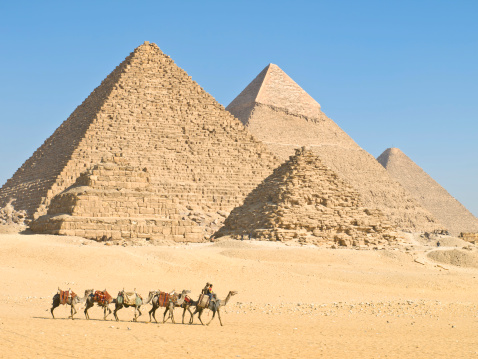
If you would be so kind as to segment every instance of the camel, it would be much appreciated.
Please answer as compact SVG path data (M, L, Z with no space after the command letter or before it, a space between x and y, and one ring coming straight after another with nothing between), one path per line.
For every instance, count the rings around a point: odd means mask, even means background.
M218 299L209 301L207 307L200 307L196 305L196 308L194 312L191 317L190 324L194 323L193 322L193 317L196 313L200 313L198 315L198 319L199 319L202 325L204 325L201 318L202 313L204 309L208 309L212 311L213 313L211 320L205 325L209 325L214 318L216 313L217 312L221 327L223 325L220 314L220 308L226 305L227 305L228 302L230 298L238 293L237 291L230 291L225 299L223 300Z
M140 311L140 307L143 303L142 297L135 292L126 292L123 290L118 293L116 300L114 300L115 308L113 313L117 322L119 319L117 315L117 311L124 307L126 308L131 307L135 307L135 313L133 321L137 321L137 318L142 315L141 311ZM139 312L138 316L136 312Z
M163 315L163 323L165 323L167 319L171 318L172 322L175 323L173 312L175 307L182 307L185 302L186 298L186 294L191 292L188 290L183 290L180 294L176 295L174 291L170 298L169 303L164 307L166 307L165 311ZM153 317L156 323L158 323L156 318L155 313L158 308L164 304L159 302L159 298L161 291L151 291L145 304L151 303L153 307L149 312L150 318L150 322L152 321L151 317ZM183 314L183 324L184 322L184 313L187 309L185 307ZM166 314L169 310L169 315L166 320Z
M87 297L86 302L85 309L84 311L86 319L90 319L88 312L89 309L94 306L95 302L100 307L102 307L104 311L104 320L106 320L107 316L111 314L112 310L109 308L109 304L114 302L115 300L109 295L106 290L93 292ZM108 315L107 313L108 310Z
M69 318L74 319L73 317L77 312L76 307L75 309L75 304L84 302L89 295L94 291L92 290L85 290L84 298L80 298L69 289L68 291L71 295L66 298L62 304L61 297L62 292L58 287L58 292L53 296L52 303L52 308L50 309L53 319L55 319L53 311L57 307L61 304L70 305L71 309Z

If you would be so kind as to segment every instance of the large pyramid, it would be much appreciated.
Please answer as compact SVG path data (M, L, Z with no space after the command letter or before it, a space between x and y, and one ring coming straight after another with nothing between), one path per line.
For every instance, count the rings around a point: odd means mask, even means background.
M380 164L389 171L387 172L412 194L419 203L436 217L452 234L457 235L461 232L478 232L478 219L472 214L459 202L453 197L442 187L398 148L389 148L382 153L377 159Z
M17 171L0 190L0 207L11 198L15 199L14 205L17 210L25 209L30 217L45 215L52 199L73 184L81 174L110 156L122 156L128 165L138 168L147 168L152 187L160 196L176 199L178 206L188 206L189 213L200 226L207 227L208 223L217 222L216 212L228 211L240 204L248 193L279 164L277 158L261 143L254 139L244 126L220 105L154 44L146 42L131 53L90 95L70 116Z
M336 245L349 246L370 245L375 246L395 243L396 236L391 225L379 210L363 208L358 192L342 179L333 171L322 163L312 151L303 148L296 150L296 154L279 167L246 197L243 205L233 210L216 236L228 235L239 236L251 234L254 238L270 240L294 240L322 245Z
M232 101L226 109L243 122L253 135L267 145L271 151L284 160L293 155L296 148L307 146L317 153L323 162L354 187L360 193L365 206L380 209L398 228L422 231L430 231L444 227L410 195L397 181L393 180L384 168L368 153L359 146L333 121L322 112L320 105L276 65L270 64Z

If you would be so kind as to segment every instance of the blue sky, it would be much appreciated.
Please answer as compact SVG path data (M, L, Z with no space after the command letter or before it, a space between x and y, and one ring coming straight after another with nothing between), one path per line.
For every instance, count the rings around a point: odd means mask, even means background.
M0 1L0 185L4 183L15 171L128 54L145 40L154 42L195 80L225 106L270 62L277 64L322 105L323 111L336 122L362 147L376 157L388 147L398 147L477 216L478 208L478 1L367 1L257 1L77 1Z

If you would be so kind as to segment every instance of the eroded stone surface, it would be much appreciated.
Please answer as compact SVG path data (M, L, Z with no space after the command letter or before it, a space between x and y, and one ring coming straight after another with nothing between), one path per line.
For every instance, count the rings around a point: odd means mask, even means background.
M380 210L366 208L362 205L359 193L333 171L322 163L312 151L303 148L297 150L295 155L279 167L256 188L245 200L243 205L233 210L216 236L232 235L237 238L250 235L258 239L286 241L290 240L321 245L354 246L376 246L396 243L396 232Z

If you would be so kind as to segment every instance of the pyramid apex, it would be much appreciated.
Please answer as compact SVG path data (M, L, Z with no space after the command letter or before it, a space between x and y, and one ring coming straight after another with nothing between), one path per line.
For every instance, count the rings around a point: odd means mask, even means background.
M246 109L250 109L257 104L261 104L275 108L280 108L290 113L303 116L310 118L320 118L322 114L320 104L316 101L284 72L277 64L269 63L245 89L227 106L227 110L237 116Z

